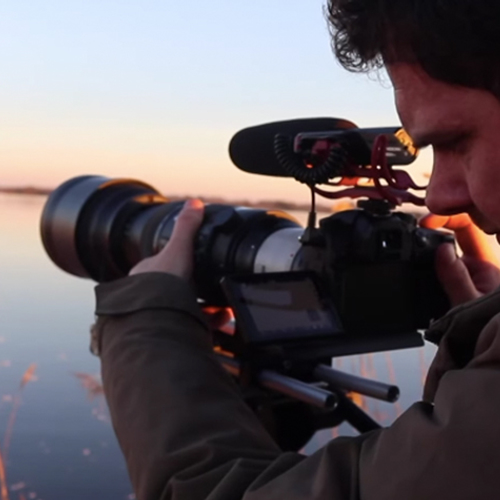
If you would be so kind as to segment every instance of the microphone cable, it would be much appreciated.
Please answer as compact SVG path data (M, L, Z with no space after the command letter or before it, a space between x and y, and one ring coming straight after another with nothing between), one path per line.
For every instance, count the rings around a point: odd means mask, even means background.
M340 145L336 145L330 148L328 155L322 164L312 167L308 167L304 160L292 150L290 137L285 135L277 134L274 139L274 152L279 163L286 172L300 182L311 186L317 184L322 184L326 183L331 179L342 175L343 170L348 166L348 152Z

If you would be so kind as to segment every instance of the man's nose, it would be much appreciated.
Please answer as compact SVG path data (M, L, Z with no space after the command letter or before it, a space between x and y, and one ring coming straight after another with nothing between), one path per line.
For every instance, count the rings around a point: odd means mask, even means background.
M453 168L453 165L439 165L435 164L430 179L426 194L426 204L431 212L440 215L452 215L465 212L472 204L467 183L465 178L458 168Z

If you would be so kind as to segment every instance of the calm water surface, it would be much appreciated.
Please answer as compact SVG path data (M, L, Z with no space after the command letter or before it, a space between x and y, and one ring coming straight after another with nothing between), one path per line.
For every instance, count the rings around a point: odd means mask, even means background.
M105 402L100 390L99 361L88 352L89 328L93 320L93 283L66 274L55 267L45 254L40 241L38 224L45 197L0 195L0 447L5 463L10 500L91 500L134 499L121 454L112 430ZM434 352L432 345L425 348L336 359L336 366L347 371L399 384L403 395L396 405L371 401L359 401L380 422L388 424L420 396L423 378ZM347 425L319 433L305 449L309 453L336 434L355 434Z

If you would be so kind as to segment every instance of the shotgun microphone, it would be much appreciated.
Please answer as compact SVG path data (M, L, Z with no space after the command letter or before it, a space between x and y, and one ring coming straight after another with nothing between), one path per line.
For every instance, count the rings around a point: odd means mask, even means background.
M355 124L347 120L332 118L310 118L306 119L298 119L268 123L243 129L234 135L230 142L229 149L229 154L232 161L239 169L250 173L282 177L292 177L292 175L285 171L276 156L274 146L275 136L279 134L293 138L300 133L336 131L358 128Z

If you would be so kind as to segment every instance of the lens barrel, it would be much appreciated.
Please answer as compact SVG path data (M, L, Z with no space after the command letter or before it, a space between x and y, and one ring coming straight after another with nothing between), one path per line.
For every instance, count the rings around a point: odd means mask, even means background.
M56 265L68 273L102 282L124 277L137 262L160 251L170 239L177 216L183 205L182 201L171 202L148 184L132 179L110 179L106 177L88 175L70 179L51 193L42 213L41 224L42 242L49 256ZM289 271L299 257L301 246L299 240L303 230L296 220L284 212L214 204L205 206L204 220L195 242L195 264L194 279L199 296L211 304L223 304L225 300L218 285L222 276L259 272Z
M168 201L149 185L139 181L127 179L111 179L100 176L81 176L69 180L56 189L49 197L42 214L41 223L42 242L49 256L57 266L71 274L83 277L88 277L100 282L117 278L126 274L131 265L125 260L124 245L126 238L126 227L129 220L139 215L144 209Z

